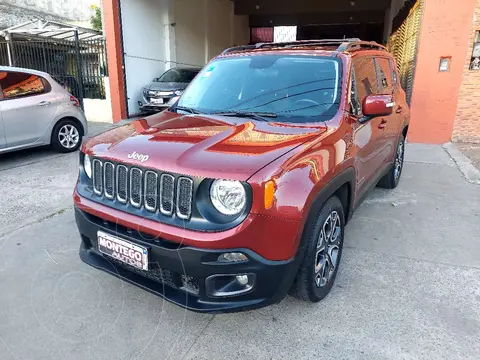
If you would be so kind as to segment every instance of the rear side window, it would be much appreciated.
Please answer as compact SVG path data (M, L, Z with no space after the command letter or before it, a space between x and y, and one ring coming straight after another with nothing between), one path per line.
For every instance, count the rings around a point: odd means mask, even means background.
M5 100L18 98L31 96L41 94L46 92L42 78L36 75L18 72L2 72L0 75L0 84L2 91L3 99Z
M376 74L375 63L373 58L365 57L361 57L353 59L353 64L355 73L356 93L359 105L363 104L363 100L369 95L378 94L377 78Z
M387 58L376 58L377 69L378 79L378 85L379 93L387 95L393 93L393 84L392 73L389 61Z

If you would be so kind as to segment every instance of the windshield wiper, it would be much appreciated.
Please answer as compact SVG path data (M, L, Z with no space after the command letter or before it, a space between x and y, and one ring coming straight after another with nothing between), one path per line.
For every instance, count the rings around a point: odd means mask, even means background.
M204 114L200 111L192 108L181 106L175 106L174 110L177 112L177 110L188 112L192 114Z
M266 118L275 118L279 116L275 113L261 112L244 112L230 111L227 111L223 112L219 112L209 113L209 115L229 116L233 117L250 118L256 120L265 122L269 122L270 121Z

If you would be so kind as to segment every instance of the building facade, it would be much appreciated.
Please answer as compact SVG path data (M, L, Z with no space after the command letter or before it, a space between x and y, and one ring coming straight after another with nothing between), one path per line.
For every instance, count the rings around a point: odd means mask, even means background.
M297 39L358 37L387 44L396 57L412 110L408 142L443 143L453 140L480 142L480 122L476 114L480 99L480 0L339 0L335 2L272 0L103 0L107 42L113 117L117 121L135 115L138 109L137 100L141 94L141 88L166 69L177 64L202 66L225 48L250 42L253 34L275 34L270 29L277 26L297 26Z

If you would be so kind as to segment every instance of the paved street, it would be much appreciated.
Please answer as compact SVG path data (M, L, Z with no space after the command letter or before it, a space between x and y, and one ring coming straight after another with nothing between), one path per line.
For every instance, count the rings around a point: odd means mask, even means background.
M479 359L480 350L480 186L468 183L444 149L439 146L408 145L407 161L400 187L394 191L375 190L358 211L347 228L346 245L335 287L324 301L313 306L288 297L278 305L246 313L212 316L185 311L133 286L84 265L78 258L79 239L71 207L71 193L76 179L78 154L59 155L47 150L33 150L0 157L0 360L148 359Z

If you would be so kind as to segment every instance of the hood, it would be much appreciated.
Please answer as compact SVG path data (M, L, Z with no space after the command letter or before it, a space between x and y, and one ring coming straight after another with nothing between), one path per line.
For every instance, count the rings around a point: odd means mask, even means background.
M304 127L279 123L250 121L245 119L217 116L183 115L166 111L148 118L134 121L126 125L115 128L88 140L82 149L88 154L112 160L175 173L212 178L224 177L225 178L244 181L266 165L305 142L315 138L326 130L325 126ZM139 156L132 156L135 152Z
M162 91L160 90L167 91L183 90L187 87L188 83L165 82L153 82L149 86L145 87L149 90L151 90Z

